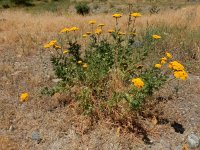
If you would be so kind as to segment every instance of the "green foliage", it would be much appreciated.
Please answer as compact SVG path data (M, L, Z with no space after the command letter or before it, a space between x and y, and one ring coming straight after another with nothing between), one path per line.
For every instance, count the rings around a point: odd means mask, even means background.
M81 90L78 96L77 95L77 100L79 103L80 108L82 109L84 114L86 115L90 115L92 111L93 105L91 97L92 93L91 89L90 89L86 87L85 87L82 89Z
M136 88L132 88L131 90L126 93L125 93L124 97L128 102L133 109L138 108L142 105L147 97L152 96L154 92L160 88L166 82L167 76L163 74L162 73L160 69L156 69L155 67L148 69L141 73L139 76L144 82L145 84L143 88L141 89Z
M17 5L31 6L33 6L32 2L31 4L32 0L12 0L10 1Z
M90 7L86 4L88 3L83 2L79 2L81 3L77 3L75 6L75 10L76 8L77 13L84 16L84 15L89 14L90 10Z

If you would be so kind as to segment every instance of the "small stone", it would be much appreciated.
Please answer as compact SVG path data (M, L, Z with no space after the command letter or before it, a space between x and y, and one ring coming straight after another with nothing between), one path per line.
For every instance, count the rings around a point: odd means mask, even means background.
M40 142L42 139L39 132L38 131L34 131L32 134L32 138L31 136L32 140L34 140L38 142L36 143L40 143Z
M9 130L11 133L14 129L13 125L12 124L9 128Z
M187 139L187 142L190 148L197 148L199 146L200 140L200 139L193 133L189 135Z
M143 46L143 42L137 41L135 41L132 45L132 47L137 47L135 48Z
M53 82L57 83L63 80L58 78L56 79L52 79Z

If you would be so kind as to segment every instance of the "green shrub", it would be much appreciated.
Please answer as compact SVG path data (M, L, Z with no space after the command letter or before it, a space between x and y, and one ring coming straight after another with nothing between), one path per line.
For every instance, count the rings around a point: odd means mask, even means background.
M79 89L77 93L75 94L80 107L84 114L93 114L93 112L97 112L107 113L108 108L112 114L112 112L118 109L125 110L131 110L131 111L139 109L152 96L154 92L158 90L166 83L171 72L175 77L184 81L188 76L181 64L176 61L172 61L172 57L170 53L163 52L162 46L160 47L165 39L161 31L165 28L148 26L145 32L141 34L142 38L137 38L136 28L134 26L137 16L142 16L136 12L129 20L130 27L128 27L126 33L122 32L118 24L121 14L117 14L113 15L116 21L115 29L106 34L103 29L103 24L94 29L96 22L95 20L90 21L91 31L88 33L80 36L83 38L77 38L79 28L75 27L67 28L62 29L61 39L68 39L64 41L59 41L53 40L48 43L44 47L52 50L52 55L51 59L54 70L57 77L62 79L62 84L56 86L53 90L46 89L42 92L49 94L56 92L62 92L65 86L72 89L75 87ZM80 40L85 43L84 47L81 47ZM155 53L160 49L161 49L159 54Z
M75 8L77 13L83 15L83 16L87 14L89 14L90 10L90 7L86 4L88 3L81 2L77 4L76 3Z
M33 1L31 0L12 0L10 1L17 5L31 6L35 5L31 3Z

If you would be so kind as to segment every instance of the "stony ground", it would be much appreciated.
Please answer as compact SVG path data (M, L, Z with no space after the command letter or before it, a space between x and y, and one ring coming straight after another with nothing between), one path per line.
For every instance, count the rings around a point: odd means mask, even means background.
M154 124L151 119L145 118L143 119L143 123L152 142L150 145L144 144L140 135L136 135L132 133L125 133L117 134L117 129L108 127L106 123L102 121L87 130L87 118L83 116L78 116L73 108L69 106L63 107L59 107L58 102L57 102L59 98L55 96L51 98L40 94L40 90L45 86L55 84L51 80L55 78L53 74L49 60L49 56L40 50L29 56L17 54L14 48L5 45L0 47L0 95L1 93L0 102L0 150L16 150L20 149L39 150L77 149L90 150L104 150L102 149L109 150L109 149L116 150L132 149L143 150L147 149L158 150L170 150L181 149L182 145L187 143L187 136L193 132L200 138L200 77L191 74L188 80L182 84L177 98L174 96L171 88L175 83L168 85L161 91L157 93L155 97L159 97L157 100L161 102L151 112L157 112L159 116L169 121L165 124ZM175 130L169 125L175 121L182 124L185 129L184 134L176 133ZM19 96L23 91L28 91L30 94L29 102L21 104L19 101Z

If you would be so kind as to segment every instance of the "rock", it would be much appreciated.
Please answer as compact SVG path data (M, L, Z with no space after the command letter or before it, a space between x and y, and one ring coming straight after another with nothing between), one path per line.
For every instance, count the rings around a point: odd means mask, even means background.
M31 139L37 141L37 143L41 143L40 142L42 139L39 132L38 131L34 131L32 134L32 135Z
M53 82L57 83L63 80L58 78L56 79L52 79Z
M200 138L199 140L198 136L193 133L189 135L187 139L187 142L190 148L197 148L198 147L200 143Z
M12 124L9 128L10 133L11 132L14 131L14 128Z
M135 41L132 45L133 48L137 47L136 48L143 46L144 43L139 41Z

